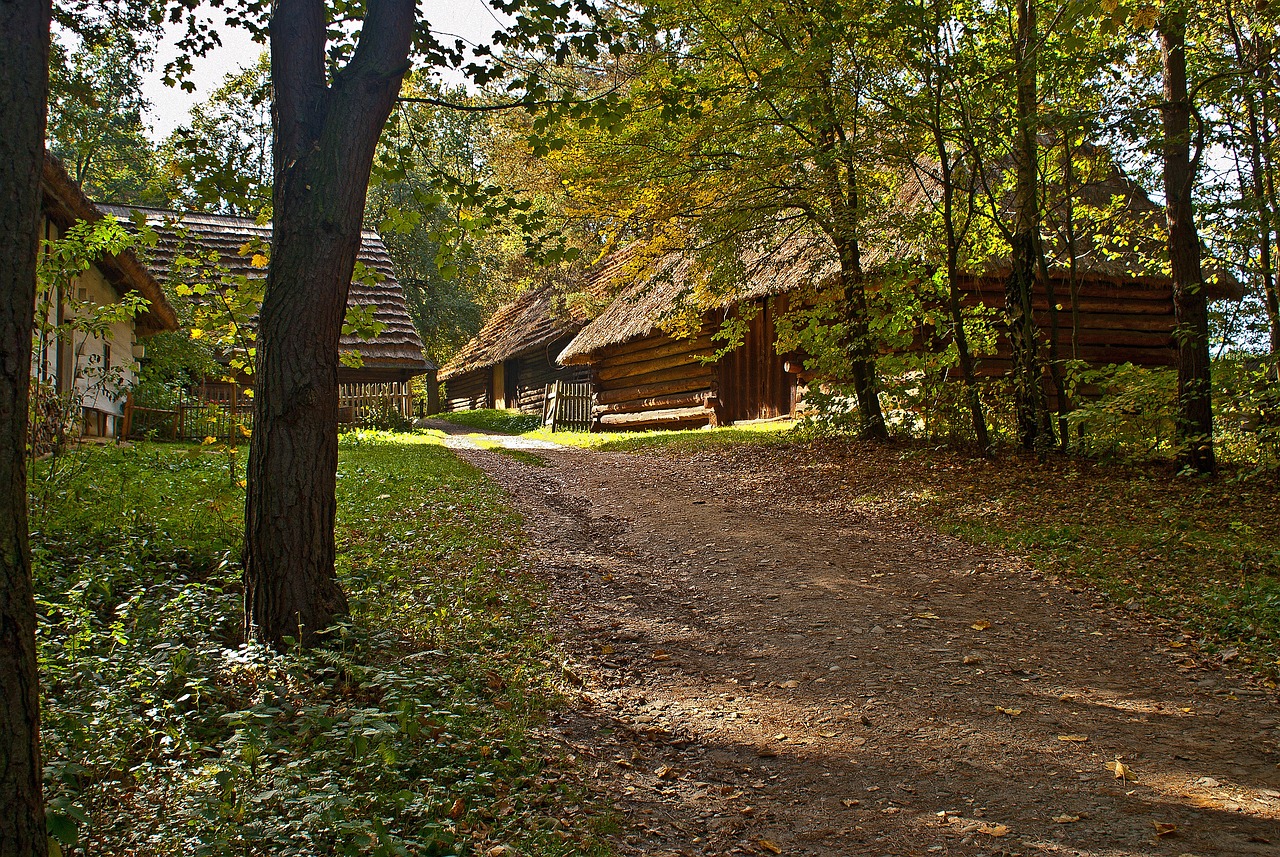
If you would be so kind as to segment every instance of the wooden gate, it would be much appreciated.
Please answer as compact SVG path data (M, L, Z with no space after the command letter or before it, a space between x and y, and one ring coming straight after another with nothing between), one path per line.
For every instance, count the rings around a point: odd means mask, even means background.
M547 385L544 402L543 415L543 425L550 428L553 432L560 430L589 431L591 427L591 409L593 401L590 381L565 381L557 380Z

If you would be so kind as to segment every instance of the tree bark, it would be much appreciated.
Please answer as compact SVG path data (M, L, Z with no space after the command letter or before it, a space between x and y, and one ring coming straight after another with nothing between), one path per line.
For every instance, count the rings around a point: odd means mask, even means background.
M0 482L0 661L0 857L43 857L48 851L42 791L42 769L39 736L39 693L35 636L36 613L32 587L27 518L26 450L41 192L48 85L48 53L51 9L49 0L0 0L0 30L6 42L0 55L0 221L4 252L0 254Z
M1014 55L1016 70L1016 116L1015 141L1016 181L1011 242L1011 271L1006 283L1005 299L1009 341L1013 358L1013 375L1018 442L1025 449L1033 449L1049 429L1047 406L1038 352L1039 339L1032 311L1032 292L1038 269L1040 214L1038 189L1037 144L1038 120L1035 0L1018 0Z
M377 142L407 69L415 16L414 0L370 0L356 51L347 65L326 82L326 4L320 0L278 0L271 22L272 75L274 90L274 223L271 260L260 319L246 519L245 588L246 635L280 647L287 636L308 645L348 608L336 576L334 530L336 508L338 348L349 288L359 246L367 186Z
M1191 105L1188 91L1186 65L1186 12L1176 4L1167 5L1159 23L1163 77L1163 166L1166 200L1166 212L1176 325L1175 334L1178 356L1178 403L1176 425L1183 463L1204 474L1215 470L1207 302L1203 286L1201 252L1191 193L1196 177L1199 155L1192 156Z

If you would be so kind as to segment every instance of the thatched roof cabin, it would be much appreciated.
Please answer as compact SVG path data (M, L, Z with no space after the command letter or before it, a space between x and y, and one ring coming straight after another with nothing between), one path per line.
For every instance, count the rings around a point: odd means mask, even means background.
M361 366L341 366L338 371L341 383L378 383L403 382L434 369L424 356L423 345L410 316L386 246L376 231L364 230L358 261L377 274L377 282L354 278L348 294L348 307L374 307L373 317L383 328L372 338L342 335L340 349L359 353ZM181 282L186 268L178 265L179 257L216 252L218 265L231 277L265 278L266 268L255 266L252 252L244 252L245 246L269 246L272 232L271 224L260 224L251 218L135 207L107 205L101 208L128 223L139 211L160 238L152 253L151 266L162 279L174 278Z
M818 292L831 284L840 267L832 247L822 238L795 238L767 251L754 250L737 260L733 285L718 289L689 256L669 253L658 257L628 281L615 300L568 345L558 358L563 365L590 366L596 401L594 412L601 428L685 427L793 415L807 382L813 379L797 356L776 354L775 323L801 291ZM1128 362L1148 366L1171 366L1176 360L1171 279L1143 259L1148 255L1158 259L1160 207L1118 169L1111 167L1083 193L1085 203L1107 210L1112 222L1131 234L1123 237L1100 230L1076 236L1074 325L1070 275L1063 241L1048 238L1049 278L1058 312L1052 327L1048 288L1040 284L1032 299L1046 350L1051 337L1058 340L1059 354L1099 365ZM927 270L937 249L926 230L899 229L865 241L863 259L870 290L891 273ZM1009 261L996 258L980 269L965 271L960 286L963 304L1002 311ZM751 320L742 345L718 357L712 335L734 313ZM903 211L922 211L933 199L934 184L927 177L905 184L899 201ZM980 375L1003 375L1011 368L1007 344L1001 339L996 353L981 356ZM1216 275L1207 284L1209 299L1240 298L1239 284L1228 276ZM671 336L664 328L684 325L691 313L697 323L686 337ZM931 347L924 332L913 348ZM1135 240L1151 253L1139 254L1132 249Z
M518 409L526 413L541 413L548 383L586 380L586 370L559 364L556 359L590 319L581 301L575 302L565 299L570 291L585 299L612 297L604 292L631 258L629 251L619 251L590 267L577 285L549 284L524 292L492 314L478 333L439 370L438 376L445 386L444 408L453 411L495 407Z

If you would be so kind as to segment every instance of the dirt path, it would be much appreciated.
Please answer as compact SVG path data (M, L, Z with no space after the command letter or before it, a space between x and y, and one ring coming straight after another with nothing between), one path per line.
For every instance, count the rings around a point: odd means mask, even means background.
M553 725L624 819L618 847L624 854L993 855L1279 855L1280 840L1280 711L1272 694L1190 665L1169 630L1042 577L1017 561L941 536L916 521L835 515L820 494L774 473L728 474L711 456L695 460L540 448L544 469L483 449L458 449L505 486L529 521L528 559L551 580L569 680L580 686L582 704Z

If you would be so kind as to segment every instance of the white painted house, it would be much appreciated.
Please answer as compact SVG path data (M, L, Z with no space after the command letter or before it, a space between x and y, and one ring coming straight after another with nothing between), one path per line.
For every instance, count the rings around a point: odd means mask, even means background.
M177 329L177 318L158 281L130 250L103 257L49 297L49 301L37 308L47 329L60 325L79 314L86 318L95 308L121 302L127 294L136 293L148 301L148 308L134 318L114 321L98 334L78 331L56 335L49 331L38 332L33 346L33 380L38 391L55 394L72 408L67 433L116 438L124 433L125 394L137 377L138 360L144 355L144 339L160 331ZM95 222L105 216L68 175L59 160L47 155L42 180L43 198L42 238L57 240L78 221Z

